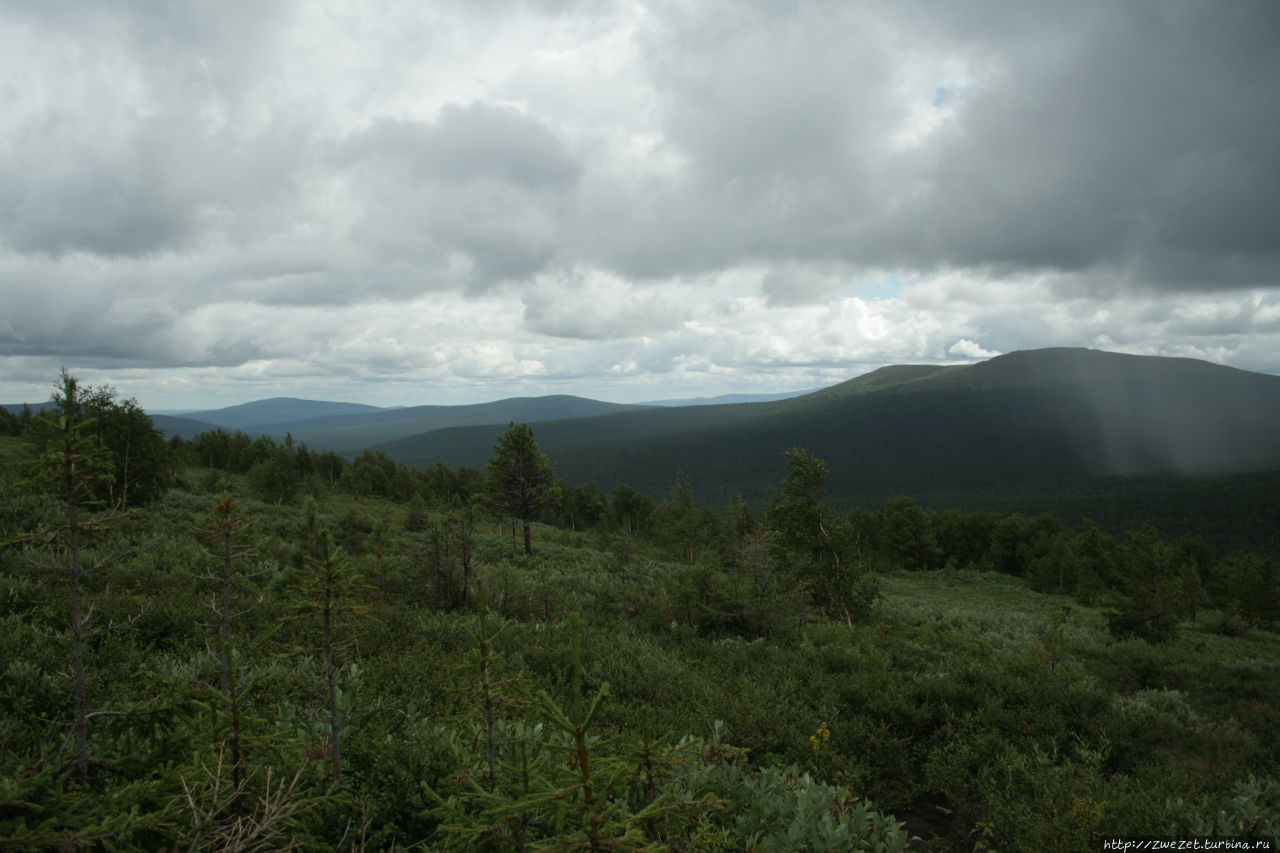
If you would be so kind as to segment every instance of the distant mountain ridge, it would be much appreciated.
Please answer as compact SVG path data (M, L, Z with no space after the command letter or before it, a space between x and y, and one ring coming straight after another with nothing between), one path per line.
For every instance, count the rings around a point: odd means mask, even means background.
M47 400L36 403L0 404L0 408L3 408L15 415L20 415L24 407L27 407L33 415L54 405Z
M162 414L151 414L150 416L154 427L164 433L166 437L178 436L184 439L190 439L202 433L216 431L222 427L208 422L191 419L186 417ZM246 434L254 434L250 431Z
M610 403L567 395L513 398L479 404L461 405L429 405L394 408L382 408L358 404L278 398L253 402L218 410L187 413L181 417L157 416L157 425L169 433L190 437L206 428L234 430L283 438L287 435L314 448L354 453L373 445L444 428L477 425L505 425L510 422L538 423L549 420L640 410L643 406Z
M325 447L348 452L413 435L455 427L482 425L504 426L512 422L540 423L562 419L587 417L640 410L645 407L605 402L567 395L553 395L541 397L513 398L480 404L453 406L418 406L363 415L330 417L309 421L275 425L272 431L278 433L287 427L296 438L318 447Z
M875 502L893 495L973 494L1100 477L1166 473L1199 474L1280 469L1280 378L1194 360L1135 356L1080 349L1045 349L1016 352L964 366L902 365L887 367L807 395L771 403L670 408L544 423L537 428L537 439L568 482L594 481L607 490L621 482L654 494L664 494L680 469L705 500L726 501L737 493L760 504L784 471L782 451L799 445L829 462L828 496L839 503ZM491 453L496 430L468 426L404 438L377 447L396 459L419 466L435 463L482 465Z
M378 407L361 404L310 400L287 397L275 397L213 410L186 412L181 417L185 419L207 422L227 429L266 432L266 426L317 417L378 412L383 410Z
M815 392L820 388L799 391L759 394L726 394L709 397L681 398L649 401L639 404L645 406L663 406L667 407L705 405L716 405L744 403L772 402L796 397Z
M505 425L511 422L541 423L547 421L638 411L646 408L722 404L784 399L809 392L787 392L771 395L726 395L716 398L672 399L661 403L617 404L569 395L512 398L477 404L451 405L429 405L389 408L288 398L273 398L215 410L187 412L180 416L154 415L155 424L167 433L190 438L200 432L218 428L281 438L287 435L314 448L351 453L376 445L445 428L482 425Z

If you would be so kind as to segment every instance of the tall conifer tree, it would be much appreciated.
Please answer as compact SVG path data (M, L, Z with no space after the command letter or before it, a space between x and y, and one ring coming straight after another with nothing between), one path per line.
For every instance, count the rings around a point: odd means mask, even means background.
M495 455L488 467L487 488L491 502L495 509L507 515L520 518L523 525L524 553L531 554L531 521L533 514L548 501L554 477L554 467L537 445L532 428L524 423L517 425L512 422L494 447Z
M87 391L63 368L53 398L57 406L56 415L37 418L38 435L43 441L42 451L34 463L28 487L56 497L65 511L65 524L59 528L57 542L49 549L61 556L60 565L52 566L68 575L72 656L71 677L74 695L73 722L75 776L80 782L87 782L89 773L85 650L88 615L84 607L84 575L98 566L85 565L83 551L86 537L107 518L93 516L92 510L99 503L94 490L104 482L110 482L114 475L113 455L99 441L94 420L81 417L82 397Z

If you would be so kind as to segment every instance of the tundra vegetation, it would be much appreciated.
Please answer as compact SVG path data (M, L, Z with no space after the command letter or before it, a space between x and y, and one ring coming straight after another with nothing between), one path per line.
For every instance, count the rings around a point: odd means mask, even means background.
M1197 539L1168 538L1151 525L1114 538L1090 523L1070 528L1052 517L927 510L905 496L872 508L833 508L825 498L826 463L797 447L778 460L773 498L766 506L700 507L694 481L677 474L666 497L555 480L531 433L510 426L490 469L410 468L373 451L349 459L296 444L221 432L162 443L137 405L61 377L58 408L8 420L0 457L0 849L371 850L1086 850L1101 836L1226 834L1278 839L1280 825L1280 566L1273 554L1216 553ZM533 463L528 495L516 500L502 475L513 459L507 438Z

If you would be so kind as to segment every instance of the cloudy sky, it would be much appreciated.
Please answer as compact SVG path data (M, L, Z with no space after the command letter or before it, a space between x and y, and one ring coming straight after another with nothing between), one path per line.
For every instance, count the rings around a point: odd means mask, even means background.
M60 365L94 384L109 382L150 409L204 408L284 395L388 405L477 401L561 392L618 401L818 387L891 363L969 361L1018 349L1065 345L1205 359L1280 374L1280 2L882 2L467 0L398 2L250 0L0 0L0 402L45 399Z

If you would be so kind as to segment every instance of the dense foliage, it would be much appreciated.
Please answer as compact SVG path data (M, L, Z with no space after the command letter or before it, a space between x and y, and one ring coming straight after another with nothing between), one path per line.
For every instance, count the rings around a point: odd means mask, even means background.
M504 519L487 515L479 470L411 469L370 451L353 460L220 431L162 448L180 478L159 500L93 529L82 542L84 614L75 617L56 530L67 530L67 501L19 487L55 447L28 428L25 438L0 438L0 668L0 849L45 849L896 850L918 835L934 849L1082 850L1104 835L1280 835L1280 637L1280 568L1271 557L1218 554L1197 540L1166 541L1153 526L1114 539L1095 526L1067 527L1052 517L929 511L902 497L871 511L836 513L823 499L826 463L796 449L765 513L700 508L685 476L659 502L627 487L556 484L532 526L533 554ZM67 627L84 621L83 702L77 700ZM117 504L76 503L78 524L120 515Z
M554 479L554 467L537 445L532 428L523 423L518 425L512 423L494 446L494 455L489 465L486 483L491 504L497 512L521 519L525 554L531 554L531 521L536 511L547 502L549 489Z

